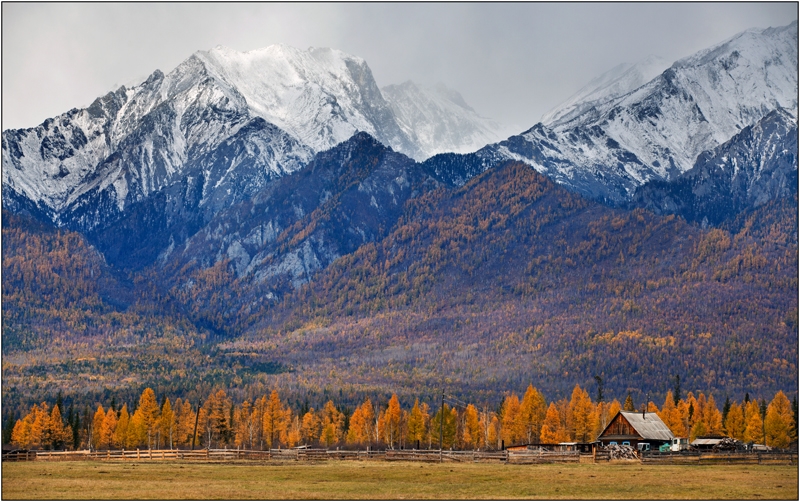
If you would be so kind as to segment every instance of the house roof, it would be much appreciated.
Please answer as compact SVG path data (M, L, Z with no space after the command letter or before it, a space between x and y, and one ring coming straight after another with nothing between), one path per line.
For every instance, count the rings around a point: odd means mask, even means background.
M629 412L619 411L610 421L598 438L603 437L607 439L617 438L616 435L605 434L620 414L629 423L641 438L645 440L662 440L669 441L674 437L671 431L656 413L649 412L645 413L638 412Z
M653 412L641 413L619 411L630 424L644 439L667 440L671 440L674 436L670 430L657 414Z

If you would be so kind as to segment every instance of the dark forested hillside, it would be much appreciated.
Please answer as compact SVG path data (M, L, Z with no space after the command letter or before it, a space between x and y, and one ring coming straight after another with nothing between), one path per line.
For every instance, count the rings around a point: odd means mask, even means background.
M183 306L172 303L141 275L130 280L107 266L102 257L79 233L55 229L26 217L3 212L2 243L2 321L3 387L2 393L4 413L23 403L35 402L58 393L82 400L107 399L112 395L120 399L134 396L144 384L169 392L211 388L212 383L233 382L238 374L281 371L280 365L260 364L251 370L228 358L210 359L209 332L195 327L181 312ZM203 372L194 371L202 363Z
M588 385L594 375L604 375L613 390L666 389L674 375L680 374L689 387L712 387L730 392L788 386L795 381L797 341L797 259L796 218L787 209L797 202L776 203L746 218L738 234L721 229L701 230L674 216L659 217L645 211L613 210L561 189L526 165L511 163L483 174L457 190L438 189L409 202L405 215L387 238L342 258L296 294L286 298L282 306L245 339L231 344L240 349L269 341L270 349L314 371L345 370L335 373L341 385L369 379L377 385L436 388L444 378L458 389L507 388L529 380L558 391L566 375Z
M489 404L506 392L534 382L550 395L566 395L575 383L588 387L600 375L610 395L667 391L678 374L686 389L765 395L797 384L797 197L782 198L744 212L720 228L702 229L676 216L657 216L646 210L613 209L564 190L525 164L510 162L490 169L458 187L431 178L424 167L361 137L362 150L335 149L296 174L279 181L253 199L220 214L216 224L149 270L127 276L113 271L80 235L47 228L12 215L4 215L3 265L4 397L16 403L61 391L74 395L132 394L149 384L161 392L184 390L191 398L221 384L246 396L277 385L296 399L337 395L348 402L393 391L403 396L431 396L441 388ZM294 253L299 257L315 256L317 266L299 266L300 276L284 266L272 281L265 272ZM296 253L310 245L315 255Z

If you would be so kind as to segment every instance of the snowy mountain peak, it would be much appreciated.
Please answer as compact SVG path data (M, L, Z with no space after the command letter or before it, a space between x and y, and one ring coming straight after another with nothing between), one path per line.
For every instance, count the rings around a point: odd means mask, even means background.
M547 113L542 118L542 122L549 126L555 126L575 118L596 106L626 94L640 87L654 78L669 67L669 62L659 56L651 55L636 64L624 63L616 66L592 80L566 101Z
M796 46L798 38L798 25L796 21L785 26L779 27L770 27L765 29L753 28L743 31L724 41L675 62L673 68L685 68L706 65L716 60L730 56L734 52L742 50L748 52L751 57L758 56L769 61L770 57L763 57L772 54L779 56L784 52L782 48L793 40Z
M774 110L784 108L797 118L798 100L798 46L797 23L778 28L747 30L721 43L680 60L650 80L645 79L666 65L657 58L649 58L637 65L620 65L594 80L572 98L548 114L544 123L477 152L468 171L473 174L487 168L500 159L512 159L528 163L554 180L588 196L616 203L628 201L638 186L653 180L671 181L692 168L699 155L724 143Z
M357 131L365 131L397 150L412 155L419 153L398 128L372 76L371 71L363 59L329 48L312 48L301 50L288 45L279 44L243 53L223 46L208 51L200 51L195 54L214 76L228 85L244 98L251 113L273 123L316 151L325 150L347 139Z
M419 146L423 153L422 158L426 158L438 153L447 152L464 153L474 151L487 144L497 141L508 134L498 122L480 116L466 103L461 94L441 83L430 85L419 84L409 80L401 84L382 87L382 92L404 132Z
M166 216L173 223L200 211L208 215L259 190L268 181L304 166L315 153L329 149L362 130L396 151L418 159L428 156L417 137L427 138L431 135L400 127L400 122L378 87L365 60L335 49L310 47L307 51L281 44L243 52L223 46L196 52L167 74L157 69L134 86L124 86L94 101L88 108L72 110L31 129L3 131L3 206L16 211L26 208L57 224L85 231L97 231L123 217L131 205L146 204L153 196L166 197L181 217ZM456 127L460 133L440 148L476 148L498 138L479 136L473 124L465 129L463 121L484 124L458 93L440 86L429 94L439 100L431 128Z

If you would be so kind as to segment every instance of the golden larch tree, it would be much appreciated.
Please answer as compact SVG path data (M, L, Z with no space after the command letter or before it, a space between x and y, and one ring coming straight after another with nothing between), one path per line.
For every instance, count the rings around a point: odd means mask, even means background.
M106 416L106 413L102 406L103 405L99 405L94 415L92 422L91 441L91 445L92 449L101 449L101 440L102 426Z
M520 412L523 429L522 433L527 443L532 444L539 441L539 436L545 417L547 408L547 404L543 394L530 384L522 399Z
M159 422L161 440L163 441L164 445L171 449L174 447L174 443L176 426L176 417L174 413L169 399L167 398L162 407Z
M789 400L782 391L778 391L768 406L764 422L764 428L766 445L775 448L785 448L796 438L795 433L795 427L791 404Z
M158 428L159 406L154 391L148 387L142 393L140 397L137 412L141 411L141 424L144 428L147 447L152 448L155 443L155 438Z
M402 435L401 431L403 414L396 394L393 394L390 399L385 414L385 426L386 428L384 433L390 448L394 448L395 444L400 442Z
M484 423L486 424L485 429L486 444L488 448L495 449L499 447L500 443L500 421L495 413L483 414L486 418Z
M114 444L121 448L129 448L128 433L130 422L130 416L127 408L127 404L123 404L122 408L121 408L114 434Z
M287 407L285 411L286 413L286 419L288 424L285 442L291 448L297 446L302 441L302 424L299 416L294 414L291 409Z
M463 415L463 428L462 439L465 447L467 448L476 449L481 447L481 426L477 409L473 404L469 404L466 408Z
M734 402L731 405L725 420L724 427L725 434L730 437L743 441L746 424L742 406Z
M51 411L49 425L51 447L60 449L63 448L72 441L72 429L69 424L65 425L62 418L58 404L56 404Z
M680 411L676 405L672 391L668 391L663 405L661 409L658 413L659 416L675 437L684 437L685 431Z
M426 437L426 426L427 418L423 412L418 399L416 399L408 418L407 427L407 442L414 447L416 447L417 443L424 444Z
M561 442L568 441L569 438L561 419L561 415L555 403L551 402L547 410L541 433L541 443L548 444L556 444Z
M594 416L593 415L593 407L589 393L576 385L573 390L568 409L568 417L567 422L570 426L569 432L571 439L580 442L589 442L595 438L592 437Z
M764 438L763 421L760 414L760 410L757 401L752 400L745 406L745 424L744 441L762 444L764 443Z
M111 408L109 408L106 413L104 418L100 426L100 432L99 436L98 449L110 449L116 446L115 434L118 423L118 419L115 411Z
M131 417L128 428L127 439L127 448L137 448L148 445L148 439L147 428L145 422L144 415L141 409L137 408Z
M322 421L321 442L327 447L338 443L342 438L344 423L344 417L342 413L337 410L331 399L326 404L322 412Z
M703 411L703 422L704 420L707 435L721 435L723 432L722 415L716 405L713 395L709 395Z
M303 441L308 444L317 444L319 440L321 431L321 422L319 418L312 407L303 416L301 427L301 436Z
M236 410L237 417L236 420L236 444L244 448L253 449L257 442L258 432L261 427L261 421L257 416L256 410L249 400L245 400L240 408Z
M262 428L265 440L268 448L273 448L279 440L281 431L284 429L286 424L283 423L284 416L283 409L277 390L273 390L270 395L266 408L264 411L262 422Z
M507 447L519 442L522 431L520 416L520 402L518 396L512 393L505 397L501 410L501 415L502 439Z

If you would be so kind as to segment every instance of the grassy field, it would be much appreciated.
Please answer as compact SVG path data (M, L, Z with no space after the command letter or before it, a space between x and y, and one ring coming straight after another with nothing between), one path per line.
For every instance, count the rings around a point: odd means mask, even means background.
M35 499L41 500L58 499L629 499L798 499L798 472L796 466L675 466L584 464L508 465L498 464L329 461L318 463L210 463L99 462L36 462L2 463L2 500Z

